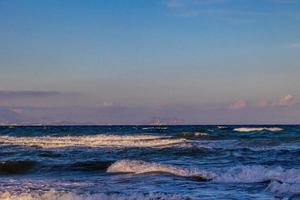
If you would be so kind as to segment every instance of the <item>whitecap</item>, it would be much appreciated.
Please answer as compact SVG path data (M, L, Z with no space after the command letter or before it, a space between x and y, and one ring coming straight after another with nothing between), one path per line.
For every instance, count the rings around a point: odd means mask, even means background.
M3 200L126 200L130 199L139 200L151 200L155 199L166 200L175 200L190 199L190 198L175 194L152 193L146 194L142 193L120 194L107 194L103 193L97 194L77 194L70 192L62 192L51 189L51 190L41 193L33 193L27 192L16 194L8 192L6 192L0 193L0 199Z
M112 164L107 170L107 172L113 172L132 173L137 174L155 172L159 172L172 174L177 176L186 177L200 177L207 180L211 180L215 182L246 183L253 183L271 181L277 181L285 183L294 184L300 184L300 169L285 169L281 167L272 168L268 168L260 165L238 166L220 170L215 170L215 172L203 170L195 168L189 169L166 164L153 163L140 160L120 160Z
M204 132L182 132L176 135L178 137L186 138L201 137L209 136L209 134Z
M234 131L239 132L258 132L263 131L278 132L283 130L282 128L274 127L269 127L271 128L265 127L242 127L240 128L235 128Z
M194 178L202 180L210 180L214 178L214 174L203 170L182 168L170 165L164 164L155 163L147 162L139 160L121 160L112 164L107 170L107 172L113 173L111 172L126 173L132 173L136 174L147 173L156 172L172 174L177 176Z
M254 183L270 181L277 181L294 184L295 183L300 184L300 169L285 169L281 167L272 168L268 168L260 165L238 166L219 170L211 171L202 170L197 168L184 168L166 164L155 163L138 160L119 160L112 164L107 170L107 172L131 173L136 174L155 172L167 173L183 177L198 177L203 179L210 180L216 182L243 183Z
M275 180L273 181L278 181L286 183L300 183L300 170L298 169L284 169L281 167L271 168L267 168L263 166L259 165L254 165L252 166L238 166L227 169L225 172L219 174L214 180L214 181L221 182L228 182L233 183L231 182L250 183L261 182L270 181Z
M74 147L165 147L177 145L186 143L186 139L177 139L165 136L141 135L92 135L88 136L63 136L59 137L53 136L27 137L0 136L0 144L9 145L31 146L35 146L45 148L51 148Z
M275 193L281 195L291 196L300 194L300 184L298 183L285 183L276 181L272 181L268 186L266 189L266 191L271 191L269 192Z
M195 132L194 135L197 136L208 136L210 134L203 132Z
M154 127L143 127L142 130L166 130L169 128L167 127L156 126Z

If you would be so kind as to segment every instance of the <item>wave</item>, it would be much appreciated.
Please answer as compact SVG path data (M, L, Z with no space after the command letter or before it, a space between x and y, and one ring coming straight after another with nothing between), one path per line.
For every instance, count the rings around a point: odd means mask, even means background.
M263 166L259 165L254 165L252 166L240 166L229 168L222 172L219 172L217 176L215 177L214 181L219 182L227 182L234 183L232 182L243 183L253 183L273 181L278 181L284 183L296 184L300 183L300 170L298 169L284 169L280 167L272 168L267 168Z
M274 127L269 127L271 128L265 127L243 127L241 128L234 128L234 131L239 132L258 132L263 131L278 132L283 130L282 128Z
M300 149L300 141L296 141L287 143L279 143L273 141L275 140L244 140L244 141L232 139L220 140L208 140L205 139L201 140L187 140L187 144L183 147L189 147L201 150L211 150L216 151L214 150L223 151L233 150L244 151L244 150L249 151L257 152L264 151L281 151L294 152L294 153L299 151Z
M165 164L153 163L140 160L119 160L114 163L108 167L107 172L132 173L136 174L156 172L167 173L183 177L192 177L201 179L206 180L211 180L217 182L228 182L232 183L236 182L243 183L254 183L270 181L278 181L286 183L300 183L300 169L284 169L280 167L273 168L267 168L263 166L258 165L248 166L239 166L225 169L218 171L212 172L199 169L195 168L194 169L184 168L174 166Z
M154 193L146 194L142 193L122 194L107 194L103 193L97 194L77 194L70 192L63 192L57 191L52 189L46 192L40 193L32 193L26 192L18 194L7 192L0 193L0 199L7 200L62 200L126 200L130 199L139 200L151 200L155 199L164 200L183 200L192 199L190 198L175 194Z
M82 162L77 162L72 164L70 168L73 170L86 171L98 171L105 170L114 162L112 161L86 161Z
M202 137L209 136L209 134L204 132L183 132L178 134L177 133L176 137L189 139L197 137Z
M0 144L9 145L15 145L36 147L49 148L75 147L165 147L182 144L186 144L186 140L182 139L175 139L170 137L164 136L142 135L123 135L125 136L117 135L95 135L91 136L63 136L59 137L55 136L26 137L0 136Z
M226 126L217 126L218 129L228 129L228 127Z
M0 175L8 175L19 174L23 174L27 172L33 168L36 164L34 161L25 160L23 161L0 161Z
M174 175L182 177L191 178L195 180L204 181L211 181L217 183L269 183L268 187L265 189L273 193L291 195L300 194L300 169L284 169L280 167L272 168L267 168L263 166L258 165L250 166L240 166L219 170L215 170L215 172L203 170L195 168L193 169L177 167L171 165L147 162L139 160L121 160L112 164L107 170L108 173L131 173L135 174L148 173L165 173Z
M147 173L159 173L157 172L172 174L178 176L192 178L199 180L211 180L214 178L214 174L202 170L194 169L187 169L164 164L152 163L139 160L121 160L112 164L107 170L107 172L112 173L132 173L136 174Z
M285 196L285 195L288 196L300 195L300 184L283 183L278 181L272 181L268 186L266 189L266 190L271 192L274 193Z
M152 127L143 127L142 130L166 130L169 128L167 127L156 126Z

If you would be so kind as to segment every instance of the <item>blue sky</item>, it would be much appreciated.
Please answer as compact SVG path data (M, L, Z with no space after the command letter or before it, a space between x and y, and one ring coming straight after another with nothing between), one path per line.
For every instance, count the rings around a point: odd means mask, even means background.
M158 119L171 123L175 122L186 123L300 123L299 89L300 67L300 2L296 0L255 0L251 1L239 0L134 0L130 1L118 0L111 1L105 0L0 0L0 110L0 121L31 122L41 122L46 123L68 121L79 123L149 123ZM8 121L5 116L10 116Z

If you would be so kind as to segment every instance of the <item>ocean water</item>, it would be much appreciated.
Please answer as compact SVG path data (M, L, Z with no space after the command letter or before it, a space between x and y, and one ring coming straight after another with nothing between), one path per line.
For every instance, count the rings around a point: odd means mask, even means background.
M78 126L0 127L0 200L83 200L146 199L151 200L176 199L200 199L204 200L227 199L259 199L263 200L278 199L300 199L300 126L287 126L274 125L270 126Z

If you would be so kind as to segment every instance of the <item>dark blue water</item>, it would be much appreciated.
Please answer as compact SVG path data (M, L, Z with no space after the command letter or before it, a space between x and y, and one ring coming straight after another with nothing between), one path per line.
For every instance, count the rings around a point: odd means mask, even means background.
M0 199L23 199L29 200L43 199L47 200L120 199L223 199L300 199L300 126L287 126L274 125L270 126L76 126L0 127Z

